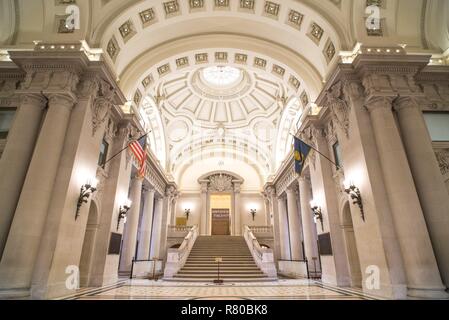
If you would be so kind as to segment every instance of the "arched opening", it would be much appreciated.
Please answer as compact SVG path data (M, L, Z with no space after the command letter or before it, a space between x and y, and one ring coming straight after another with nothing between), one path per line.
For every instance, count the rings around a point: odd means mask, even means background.
M347 256L350 272L351 286L361 288L362 286L362 276L357 246L354 230L353 222L350 209L349 202L347 202L343 209L343 228L344 236L346 247Z
M96 239L98 228L99 227L98 220L98 210L95 202L92 202L89 211L88 219L84 238L82 250L79 267L80 267L80 287L87 287L91 285L92 265L94 254L94 246Z

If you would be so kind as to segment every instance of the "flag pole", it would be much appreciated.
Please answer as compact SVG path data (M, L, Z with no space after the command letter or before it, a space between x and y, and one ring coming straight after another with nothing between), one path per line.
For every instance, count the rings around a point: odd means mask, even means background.
M312 146L308 144L299 138L294 135L290 133L290 135L294 137L295 138L299 139L305 144L313 150L319 154L335 166L337 170L340 170L342 168L339 166L333 161L322 153Z
M105 169L105 165L111 161L119 155L124 151L129 148L130 144L128 142L127 146L118 152L109 159L103 163L102 168ZM152 131L150 130L149 132L137 139L135 140L137 141L147 136Z

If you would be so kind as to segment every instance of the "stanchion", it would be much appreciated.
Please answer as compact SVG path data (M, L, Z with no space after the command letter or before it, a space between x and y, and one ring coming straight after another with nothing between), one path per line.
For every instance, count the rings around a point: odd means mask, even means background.
M216 259L215 257L215 262L217 263L218 269L218 276L216 280L214 280L214 284L223 284L224 281L220 279L220 262L224 261L223 260L221 257L217 257Z

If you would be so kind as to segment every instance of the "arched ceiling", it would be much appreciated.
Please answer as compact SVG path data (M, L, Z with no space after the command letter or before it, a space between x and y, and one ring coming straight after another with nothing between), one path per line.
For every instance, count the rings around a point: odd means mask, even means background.
M102 48L105 60L116 73L119 84L146 128L152 130L150 137L152 149L168 172L178 181L187 181L183 174L191 175L194 169L213 165L210 159L218 159L220 165L228 159L234 168L245 167L236 165L235 158L249 166L258 176L261 183L277 169L291 145L290 132L297 127L304 110L315 100L328 76L339 61L339 52L352 50L357 43L376 46L407 44L408 52L423 52L443 55L449 45L449 27L439 25L438 21L449 21L449 5L447 0L391 0L385 1L357 0L101 0L38 0L0 0L0 44L5 48L33 48L33 41L39 40L48 43L68 43L83 40L93 48ZM234 84L220 88L205 81L203 73L205 68L226 66L238 69L239 76ZM377 4L381 14L381 29L373 31L367 30L365 25L367 4ZM73 32L65 29L66 7L74 3L80 8L80 29Z

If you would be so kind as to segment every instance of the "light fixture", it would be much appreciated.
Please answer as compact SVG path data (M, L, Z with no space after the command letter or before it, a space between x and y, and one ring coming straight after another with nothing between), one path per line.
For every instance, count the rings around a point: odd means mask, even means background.
M314 215L314 220L316 224L319 219L321 226L323 233L324 231L324 227L323 216L321 207L316 204L314 200L313 199L310 203L313 215Z
M344 185L345 187L345 192L350 196L353 201L353 204L358 206L360 210L361 214L362 220L365 221L365 217L363 205L362 198L360 190L357 186L355 186L353 182L345 181Z
M227 66L214 66L203 69L202 74L207 83L213 86L218 87L226 87L237 83L240 78L241 78L242 74L241 70L233 67Z
M255 221L255 216L257 212L257 209L250 209L250 212L252 216L253 221Z
M120 222L122 219L126 220L127 214L131 207L132 203L130 200L127 200L126 203L120 206L119 211L117 226L117 231L119 230Z
M191 211L191 209L187 208L185 210L185 214L187 221L188 221Z
M98 180L95 178L91 180L93 181L89 181L81 187L80 192L79 198L78 199L75 220L77 220L80 214L80 210L83 204L83 203L87 203L90 197L93 193L97 191L96 187Z

